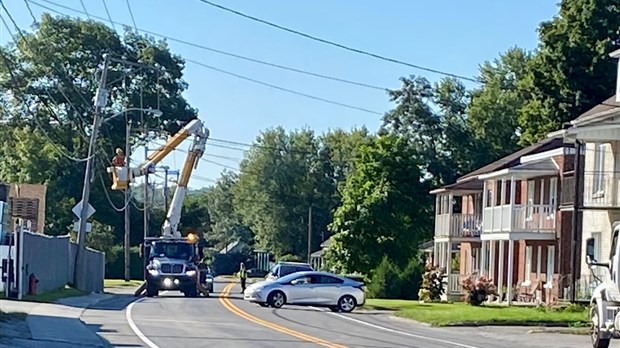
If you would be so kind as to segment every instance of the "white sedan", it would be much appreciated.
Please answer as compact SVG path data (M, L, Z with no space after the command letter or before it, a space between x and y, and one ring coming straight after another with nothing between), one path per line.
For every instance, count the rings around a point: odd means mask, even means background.
M356 306L362 306L365 302L365 292L363 283L348 278L325 272L308 271L294 273L274 280L263 281L249 285L244 292L244 299L251 302L256 303L264 307L270 306L275 308L279 308L286 304L306 306L329 307L332 311L351 312Z

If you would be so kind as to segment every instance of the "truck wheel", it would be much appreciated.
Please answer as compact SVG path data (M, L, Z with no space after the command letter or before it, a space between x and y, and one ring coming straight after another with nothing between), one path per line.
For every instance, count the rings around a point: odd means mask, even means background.
M591 336L591 340L593 348L608 348L610 344L610 338L600 338L601 331L600 333L599 316L600 318L598 306L595 304L591 307L590 313L591 327L590 332Z
M146 291L146 296L149 297L153 297L158 295L158 289L155 287L151 286L147 284Z

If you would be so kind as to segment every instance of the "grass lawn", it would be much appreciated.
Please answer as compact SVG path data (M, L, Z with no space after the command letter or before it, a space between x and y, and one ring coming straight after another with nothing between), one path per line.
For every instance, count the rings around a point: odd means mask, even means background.
M24 300L33 302L37 302L52 303L62 298L80 296L86 295L86 293L76 289L66 286L64 288L56 289L58 290L51 291L36 295L28 295L24 296Z
M586 309L572 308L565 310L556 309L552 310L513 306L474 306L464 303L420 303L416 301L369 299L364 307L372 309L382 309L395 310L397 316L431 324L435 326L484 325L535 325L588 326L588 314Z
M104 282L104 287L139 287L143 282L143 280L134 280L126 281L123 279L105 279Z

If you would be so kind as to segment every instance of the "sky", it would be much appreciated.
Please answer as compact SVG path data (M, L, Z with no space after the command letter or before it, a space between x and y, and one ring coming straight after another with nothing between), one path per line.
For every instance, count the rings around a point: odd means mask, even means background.
M515 1L480 0L458 1L371 0L339 1L212 0L213 2L262 19L324 39L414 64L463 76L476 76L480 64L515 46L534 50L538 41L537 28L540 22L551 19L557 12L556 1L525 0ZM199 110L199 117L208 128L212 139L189 184L194 189L211 185L225 169L236 169L247 147L219 141L253 143L260 131L279 126L289 130L311 128L318 134L337 128L348 129L365 126L374 131L381 124L381 115L393 107L384 91L308 76L230 57L176 42L168 41L171 51L184 57L242 76L286 89L368 110L361 111L293 94L235 77L188 62L186 66L184 80L190 85L184 95L191 105ZM315 73L391 89L399 88L399 77L411 75L423 76L433 82L441 79L440 75L376 59L317 42L258 23L207 5L198 0L128 0L138 28L219 50ZM110 25L104 6L105 1L113 21L133 26L127 0L82 0L92 19ZM45 10L34 3L42 4L72 17L87 18L80 0L52 0L76 11L56 6L45 0L28 1L34 14L38 18ZM33 21L24 1L13 0L4 4L22 29L29 28ZM186 153L176 150L161 163L173 169L181 169ZM0 43L5 45L10 38L3 26L0 30ZM135 160L140 163L144 158L142 149L137 149ZM180 150L187 151L189 143L179 145ZM465 83L469 87L475 87L474 83Z

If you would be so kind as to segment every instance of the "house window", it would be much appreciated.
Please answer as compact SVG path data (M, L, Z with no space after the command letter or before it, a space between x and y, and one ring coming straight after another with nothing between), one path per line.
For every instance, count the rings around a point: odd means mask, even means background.
M535 181L533 180L528 180L527 183L527 195L526 206L527 204L526 213L526 217L529 221L533 218L533 214L535 194Z
M532 246L526 246L525 253L525 282L529 284L531 282L532 264Z
M606 144L596 144L595 151L594 166L593 189L593 194L602 195L604 190L604 182L605 154Z
M548 217L549 219L553 219L555 214L555 212L557 205L557 179L556 177L552 177L551 179L550 177L549 192L549 206Z

